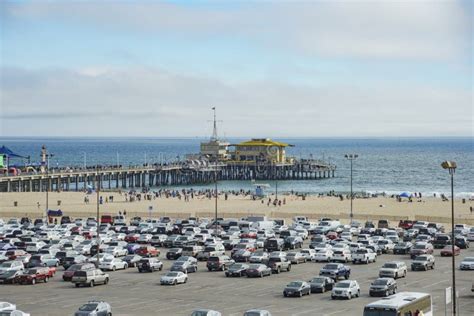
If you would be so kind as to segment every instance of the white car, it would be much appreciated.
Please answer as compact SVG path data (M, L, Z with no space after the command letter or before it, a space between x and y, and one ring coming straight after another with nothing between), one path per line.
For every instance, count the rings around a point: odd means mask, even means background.
M332 259L331 261L336 262L343 262L348 263L346 262L352 261L352 256L350 250L346 249L342 250L338 249L339 250L334 250L333 254Z
M360 287L357 281L353 280L345 280L337 283L334 286L331 293L331 298L333 299L342 298L351 299L354 297L359 297L360 295Z
M114 271L118 269L126 269L129 267L128 266L127 262L117 258L113 258L115 259L106 259L99 263L99 268L103 270L109 270Z
M182 272L178 272L170 271L165 275L160 278L160 284L163 285L175 285L181 283L186 283L188 278L187 274L186 274Z
M390 261L392 262L387 262L380 268L379 273L379 277L390 277L396 279L401 277L405 277L407 273L407 267L405 262L401 261Z
M330 262L332 259L334 254L332 250L330 249L326 249L317 252L312 260L314 262Z
M25 313L19 310L3 310L2 313L2 315L9 316L30 316L30 314L29 313Z
M0 311L11 310L16 310L16 305L8 302L0 302Z
M351 241L353 237L351 232L343 232L340 236L340 238L347 239L345 240Z
M300 252L304 255L307 261L312 261L316 254L317 253L316 250L307 248L306 249L302 249Z
M114 247L110 247L106 248L105 253L107 253L112 255L115 257L119 257L127 255L127 249L120 247L116 246Z
M114 259L114 256L112 254L106 253L100 253L99 256L99 263L104 261L105 260L110 260ZM92 263L98 262L97 261L97 254L92 257L91 257L86 261Z
M352 261L354 264L357 263L363 263L367 264L371 262L375 262L377 257L376 253L371 249L363 248L359 248L356 252L352 254Z
M470 241L474 241L474 227L471 227L467 235L467 239Z
M460 269L463 270L474 270L474 257L467 257L463 259L460 264Z
M0 266L0 274L9 271L22 271L24 270L24 266L23 262L19 261L6 261L8 262L3 262Z

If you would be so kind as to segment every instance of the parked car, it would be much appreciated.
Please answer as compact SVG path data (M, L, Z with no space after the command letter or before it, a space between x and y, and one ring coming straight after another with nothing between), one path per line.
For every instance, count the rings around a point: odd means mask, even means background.
M296 296L301 297L305 295L310 295L311 293L311 287L309 283L304 281L293 281L286 285L286 286L283 291L284 298L285 297L292 296Z
M141 256L133 254L129 255L128 255L121 259L127 263L128 267L136 267L138 263L142 258Z
M112 310L111 306L107 302L101 301L89 301L89 302L81 306L74 314L74 316L112 316Z
M194 310L191 314L191 316L220 316L223 315L219 312L214 310L204 309L196 309L198 310Z
M250 310L246 310L248 311L244 312L243 316L272 316L270 312L266 310L256 309L252 309Z
M189 260L185 261L178 261L174 262L170 269L170 271L178 271L186 273L197 272L198 268L197 261L196 259L193 261ZM191 257L189 258L193 258L194 259L195 258Z
M287 253L287 259L293 264L305 263L306 261L306 257L300 252L291 252Z
M53 256L49 254L36 254L38 255L33 255L30 259L27 265L27 267L37 267L41 266L54 267L58 267L59 265L59 259L58 259Z
M322 276L326 276L331 278L337 281L340 277L341 278L349 279L351 271L350 267L342 264L336 263L328 263L320 270L319 275Z
M435 265L435 259L433 255L421 255L414 258L411 264L411 269L412 271L421 270L427 271L429 269L434 269Z
M16 278L24 273L23 272L22 270L10 270L12 271L7 271L1 274L0 275L0 284L12 284L16 282Z
M4 273L8 271L23 271L24 269L24 264L20 261L6 261L0 264L0 274Z
M154 247L152 246L142 246L136 250L135 253L143 257L157 257L160 255L160 251Z
M302 249L301 252L305 257L306 259L306 261L311 261L315 258L316 252L314 249L306 248L308 249Z
M229 257L224 255L220 255L222 256L213 256L209 257L209 258L206 265L208 269L208 271L212 271L219 270L225 271L228 267L234 263L235 263L235 261Z
M277 274L283 271L285 271L289 272L291 269L291 262L286 259L286 257L278 257L270 256L267 265L271 268L273 273L277 273Z
M411 249L413 246L414 245L410 242L409 241L405 242L401 242L395 245L393 251L394 254L409 254Z
M176 285L182 283L186 283L188 278L187 274L177 271L170 271L160 278L160 284L163 285Z
M414 259L416 256L424 254L433 254L434 250L433 246L430 243L426 242L417 242L412 248L410 251L410 255L411 259Z
M249 262L252 263L262 263L266 264L267 263L269 258L269 254L266 251L262 250L258 250L254 252L249 259Z
M309 281L311 288L311 292L314 293L323 293L326 291L331 291L335 283L334 279L330 277L324 276L320 276L318 277L313 278Z
M331 294L331 298L333 299L342 298L351 299L354 297L359 297L360 295L360 287L357 281L353 280L343 280L335 284L332 290Z
M365 248L359 248L352 256L352 261L354 264L357 263L363 263L367 264L371 262L376 262L377 256L375 252L373 252L373 250Z
M467 237L459 235L455 237L455 246L456 246L462 249L466 249L469 248L470 244L470 243Z
M317 262L328 262L332 261L334 253L331 249L325 248L325 249L317 251L312 261Z
M99 266L100 269L105 270L114 271L118 269L127 269L128 267L128 263L118 258L114 258L114 259L105 260L100 263Z
M435 249L440 249L447 245L448 245L451 243L451 239L450 235L446 234L436 234L432 243Z
M372 296L384 296L384 297L395 294L397 291L397 285L396 281L392 278L379 278L370 284L369 295Z
M443 256L453 256L453 252L452 245L447 245L441 250L440 255ZM461 251L461 250L458 246L454 246L454 256L460 255Z
M65 271L64 272L62 277L64 281L71 281L73 276L75 272L81 270L83 271L92 270L96 268L95 264L91 263L83 263L79 264L75 264L71 266Z
M138 262L137 266L138 270L140 273L144 272L148 272L161 271L163 267L163 263L159 260L156 258L143 258Z
M75 272L72 278L71 282L75 284L76 288L82 285L88 285L89 287L93 287L98 284L108 284L109 280L109 275L103 272L102 270L98 269L95 269L91 270L85 270L87 271L80 270Z
M407 267L404 261L392 261L391 262L387 262L380 268L379 273L379 277L390 277L396 279L401 277L405 277L407 273Z
M461 261L460 265L460 269L463 270L474 270L474 257L466 257Z
M249 267L249 265L247 264L239 263L235 263L228 267L228 268L225 272L225 276L228 277L233 277L235 276L240 277L246 275L246 271Z
M272 273L272 269L269 267L263 264L250 264L248 268L246 269L245 273L247 276L248 277L259 277L270 276Z

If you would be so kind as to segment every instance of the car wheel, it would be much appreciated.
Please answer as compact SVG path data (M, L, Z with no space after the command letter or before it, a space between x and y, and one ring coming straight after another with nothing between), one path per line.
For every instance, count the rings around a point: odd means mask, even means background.
M49 277L46 277L44 280L45 283L48 283L49 279Z
M104 281L104 284L107 285L109 281L109 280L107 277Z
M395 279L398 279L399 277L398 273L395 274Z
M344 277L347 281L349 279L349 275L346 274Z
M34 285L36 284L36 279L32 279L31 284Z
M59 265L58 261L57 263L56 261L55 267L58 267Z
M184 281L184 283L187 283L187 278L185 278Z
M286 292L283 293L284 297L288 297L287 296Z
M175 281L174 279L173 285L176 285L177 283L176 279Z
M300 291L298 295L300 297L304 296L303 295L303 291Z
M359 289L356 295L356 297L359 297L360 295L360 291Z
M397 293L397 289L396 286L393 290L393 294L396 294Z
M209 273L211 270L211 268L208 268Z
M163 266L160 266L158 270L161 271L162 271Z
M331 299L334 300L335 298L336 297L331 295Z
M116 267L114 265L112 268L112 271L116 271Z
M89 287L94 287L94 285L95 285L93 280L91 280L89 284Z
M384 296L386 297L390 295L388 294L390 294L388 290L386 292L385 290L385 295Z
M287 272L291 271L291 265L289 265L287 269Z
M124 269L127 269L128 268L128 264L125 264L124 267Z
M78 283L76 283L75 286L77 288L79 288L80 284Z
M407 271L405 269L403 276L405 279L407 272Z

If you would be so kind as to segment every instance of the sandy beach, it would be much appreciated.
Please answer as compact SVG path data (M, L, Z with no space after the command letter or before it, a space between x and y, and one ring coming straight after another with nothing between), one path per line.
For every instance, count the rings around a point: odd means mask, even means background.
M243 216L254 214L263 214L273 218L283 218L288 219L296 215L303 215L315 220L326 215L346 222L349 218L350 200L345 199L342 201L336 197L307 196L305 200L300 197L289 195L278 195L281 200L285 199L285 203L280 206L267 205L268 200L253 200L249 197L229 195L227 200L220 194L218 201L218 213L220 217L239 218ZM450 222L451 210L451 202L442 202L441 198L423 198L421 202L404 200L400 202L393 198L387 197L359 198L353 200L354 219L362 221L369 220L387 219L391 221L397 221L401 219L413 219L433 221L445 223ZM186 202L184 199L159 197L151 200L145 200L130 202L126 201L125 195L117 192L101 192L104 202L100 207L100 214L115 214L126 209L128 217L137 215L148 218L150 205L152 207L151 216L156 217L165 215L183 218L188 216L213 217L215 201L204 196L195 197ZM39 218L45 214L46 192L23 192L21 193L0 193L0 218L28 216L32 218ZM67 215L74 217L95 216L97 207L97 197L95 193L88 195L90 203L83 202L86 194L82 192L49 192L49 209L60 209ZM456 199L455 204L455 213L456 221L474 225L474 215L470 211L470 207L474 207L474 201L467 200L464 204L461 199ZM104 201L113 195L113 203Z

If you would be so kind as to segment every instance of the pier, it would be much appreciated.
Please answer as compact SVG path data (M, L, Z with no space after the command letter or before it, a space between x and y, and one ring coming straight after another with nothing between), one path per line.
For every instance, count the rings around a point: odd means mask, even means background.
M336 166L317 160L304 159L288 163L259 163L247 164L243 162L225 162L211 163L204 161L186 161L174 164L159 164L130 167L102 166L94 169L84 169L78 168L66 170L51 170L41 173L21 173L17 175L0 175L0 192L32 192L55 191L81 191L88 187L95 189L98 183L101 190L111 190L200 184L211 183L215 181L240 180L311 180L335 177Z

